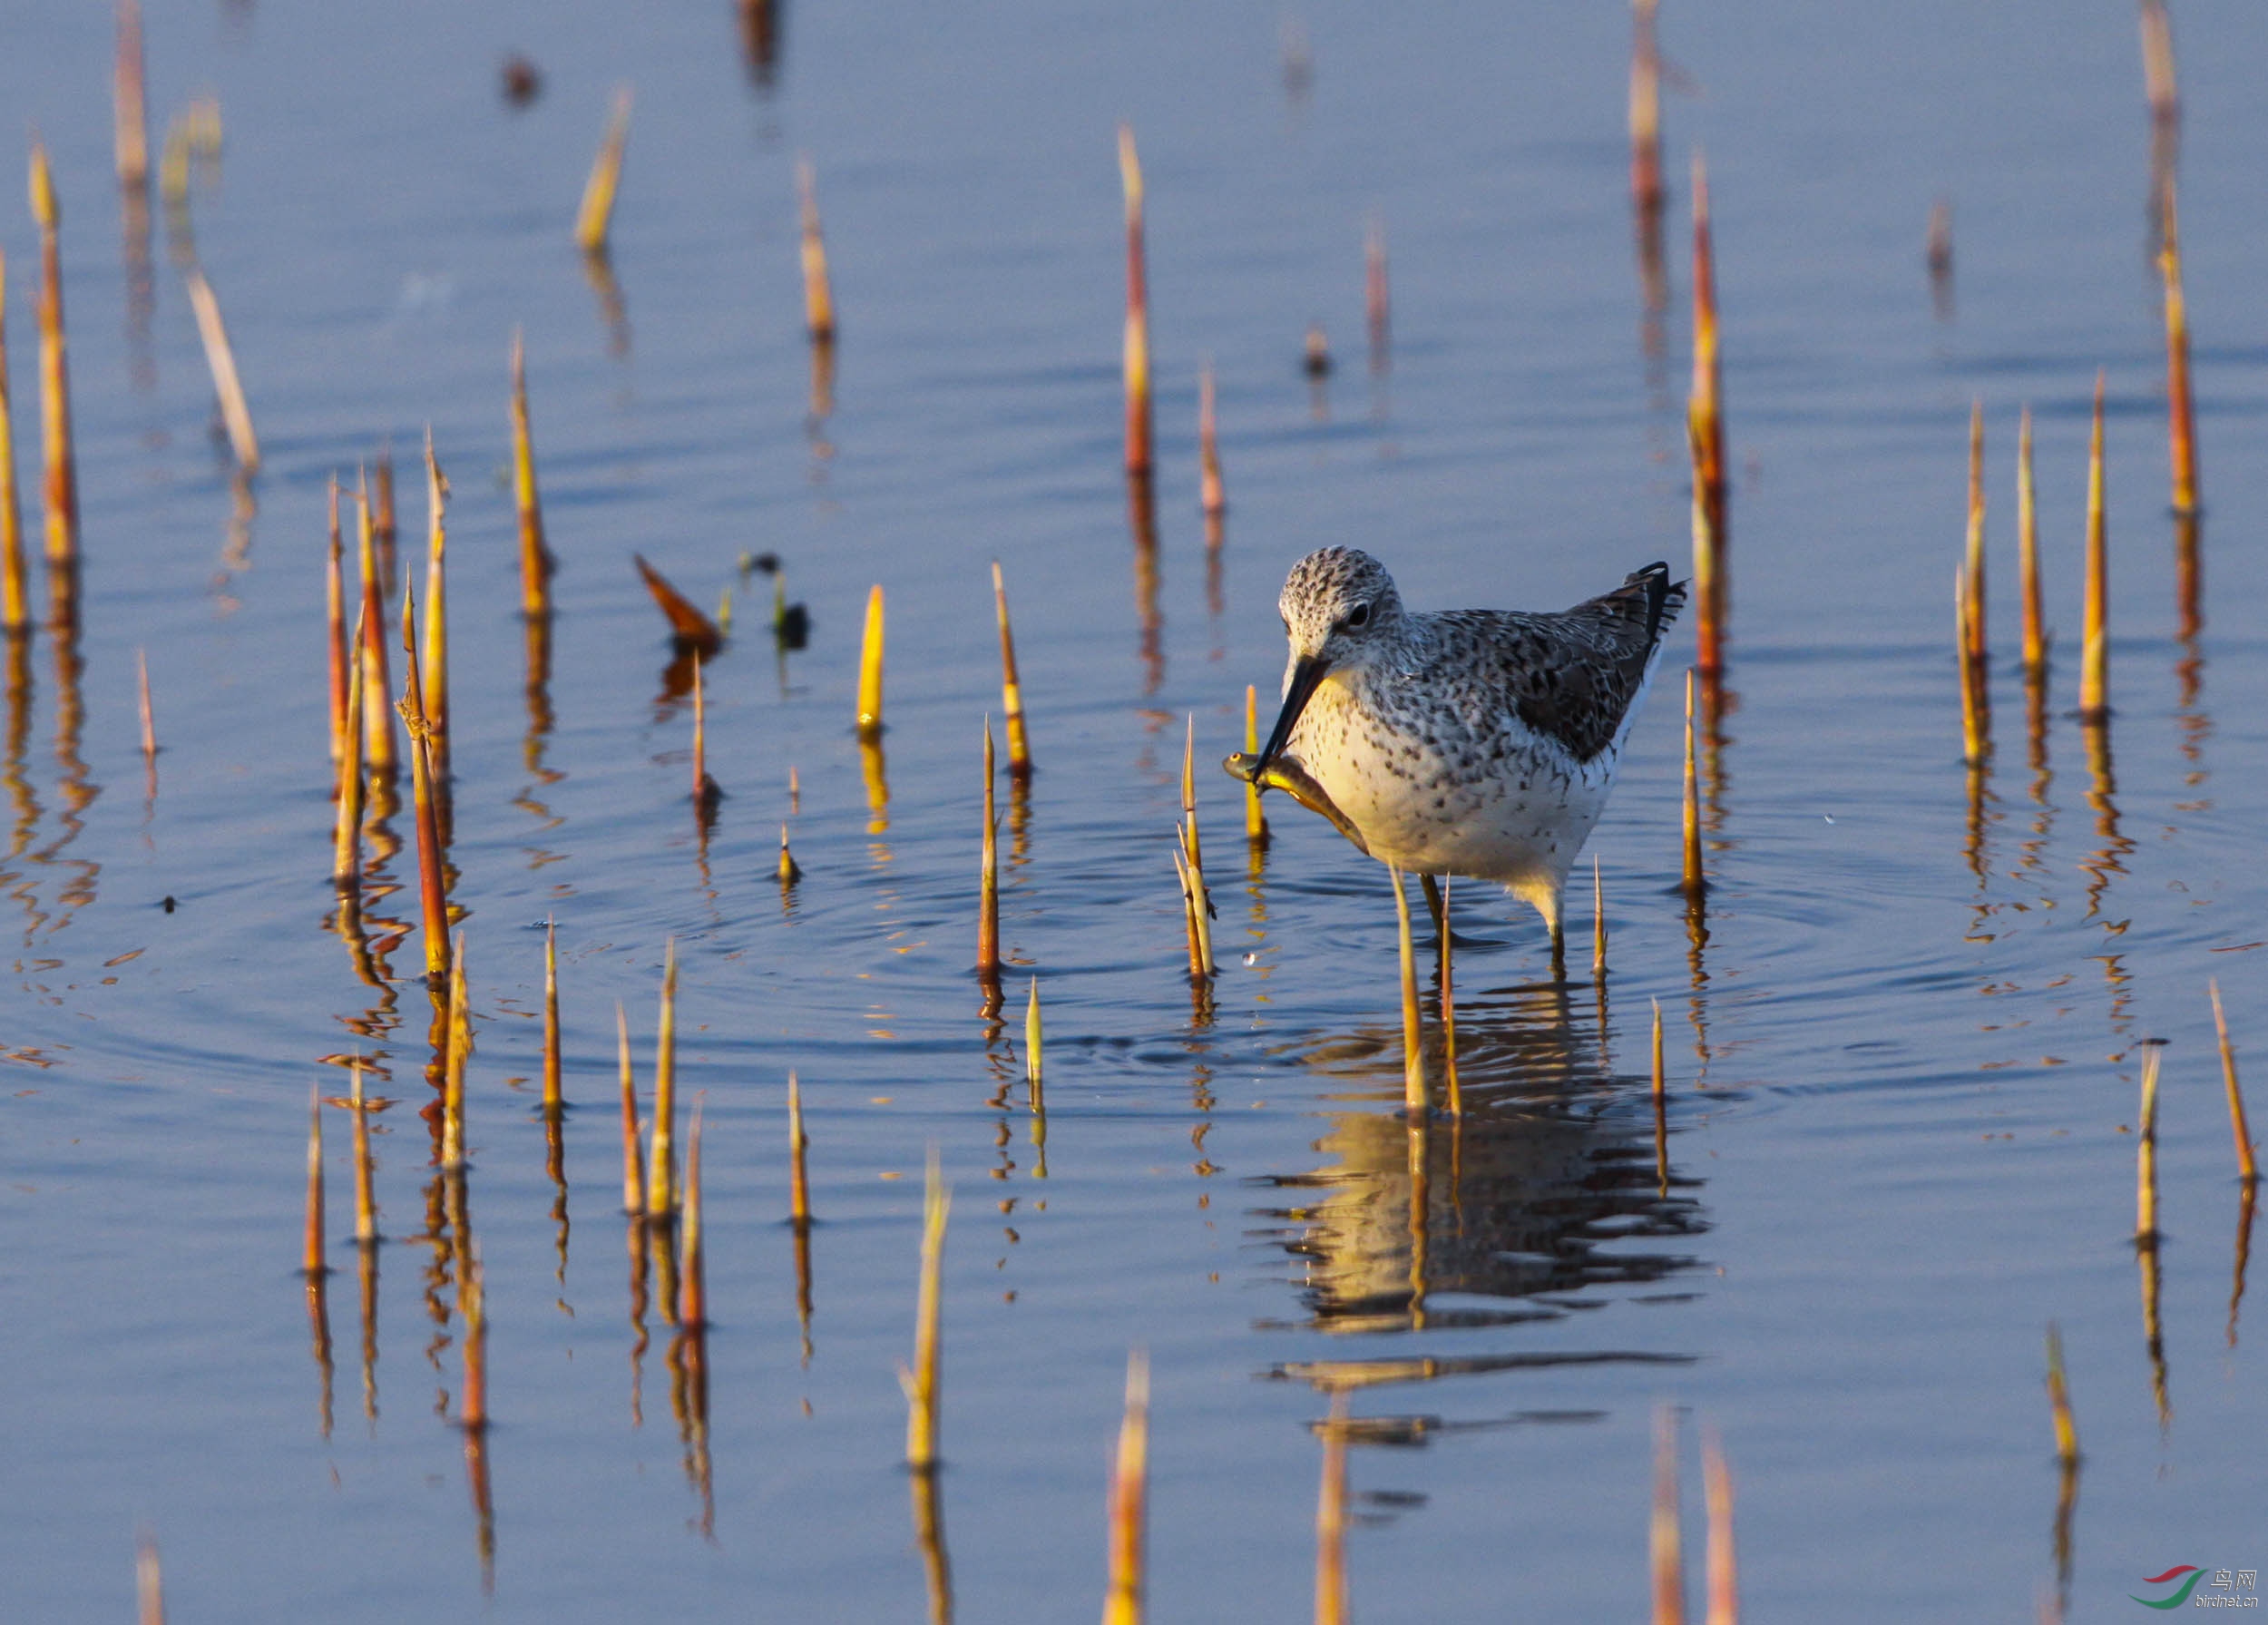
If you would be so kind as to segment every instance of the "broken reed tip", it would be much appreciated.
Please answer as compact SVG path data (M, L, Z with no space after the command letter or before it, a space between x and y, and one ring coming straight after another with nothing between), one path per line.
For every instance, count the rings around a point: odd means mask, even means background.
M605 252L621 174L632 100L631 89L625 84L615 92L605 132L586 183L574 230L576 245L589 255Z
M792 855L789 845L788 826L781 825L779 856L777 870L777 880L783 886L793 886L801 879L803 872Z
M2046 1332L2046 1385L2050 1405L2058 1460L2068 1470L2078 1464L2080 1454L2069 1397L2062 1340L2058 1324L2050 1320Z
M633 1070L625 1009L620 999L616 1003L618 1036L618 1063L621 1100L623 1155L623 1209L633 1219L641 1219L645 1210L644 1182Z
M2248 1188L2259 1181L2254 1146L2251 1137L2234 1052L2217 985L2217 979L2208 981L2241 1180Z
M151 690L145 649L137 647L137 666L142 748L146 760L153 762L159 748L156 742Z
M836 322L812 165L807 157L799 155L797 163L800 226L800 259L804 283L807 335L814 345L823 349L831 346L836 337Z
M1129 1353L1124 1413L1114 1458L1108 1503L1109 1587L1103 1625L1139 1625L1142 1616L1145 1583L1149 1387L1149 1366L1146 1352L1137 1348Z
M2157 1042L2146 1040L2141 1072L2139 1119L2137 1128L2137 1216L2134 1242L2143 1250L2155 1250L2160 1239L2157 1215L2156 1128L2161 1047Z
M933 1143L928 1155L924 1190L914 1354L912 1367L900 1367L901 1384L908 1401L907 1465L917 1473L932 1472L939 1463L941 1264L950 1208L950 1193L943 1180L939 1152Z
M308 1185L303 1241L303 1274L311 1281L319 1281L328 1271L326 1264L325 1196L321 1111L322 1105L319 1085L310 1088L310 1111L308 1157Z
M1033 771L1019 673L1002 568L997 559L991 563L1002 665L1003 721L1012 778L1026 781Z
M792 1071L787 1082L787 1102L791 1159L790 1183L791 1221L798 1232L807 1229L812 1223L807 1165L808 1140L805 1128L798 1078Z

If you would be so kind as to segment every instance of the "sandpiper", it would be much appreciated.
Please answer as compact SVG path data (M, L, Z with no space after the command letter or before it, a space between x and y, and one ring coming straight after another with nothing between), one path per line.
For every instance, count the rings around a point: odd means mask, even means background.
M1280 714L1262 751L1227 759L1230 774L1286 793L1325 817L1367 855L1423 876L1438 929L1446 931L1436 877L1453 875L1497 881L1538 909L1549 930L1555 975L1564 976L1562 889L1573 861L1605 806L1621 748L1659 654L1662 633L1687 592L1659 562L1630 574L1618 589L1559 612L1406 611L1386 569L1364 552L1334 546L1313 552L1292 568L1278 600L1290 646Z

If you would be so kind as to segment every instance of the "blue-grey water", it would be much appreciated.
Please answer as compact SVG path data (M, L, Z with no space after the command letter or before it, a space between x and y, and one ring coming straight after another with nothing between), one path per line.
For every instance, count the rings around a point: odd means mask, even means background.
M2246 1241L2208 1005L2217 977L2242 1060L2268 1053L2268 39L2250 7L2184 5L2182 220L2206 504L2204 630L2178 640L2164 429L2164 354L2135 17L2122 5L1670 5L1668 298L1651 355L1627 178L1625 8L789 5L754 73L731 7L417 5L353 14L249 4L153 9L147 23L153 145L192 95L218 98L226 142L191 197L196 250L227 314L267 460L248 493L212 434L213 396L161 210L145 325L112 168L105 8L19 7L0 52L0 102L49 146L61 195L84 527L83 672L33 644L9 685L0 1612L10 1620L124 1618L140 1528L156 1539L173 1618L330 1620L932 1617L937 1575L918 1542L901 1464L922 1180L935 1146L952 1187L939 1485L953 1608L968 1620L1090 1619L1100 1608L1104 1488L1130 1348L1153 1368L1152 1617L1307 1618L1327 1390L1358 1375L1354 1615L1364 1621L1636 1617L1645 1609L1652 1423L1657 1405L1714 1426L1736 1488L1748 1617L2128 1618L2147 1575L2264 1557L2259 1301L2242 1301ZM1708 158L1723 304L1735 592L1728 697L1704 756L1709 896L1704 935L1677 896L1681 625L1595 842L1614 928L1604 995L1540 988L1548 965L1533 915L1484 887L1458 888L1460 1047L1474 1111L1423 1148L1428 1189L1414 1225L1383 873L1318 822L1272 798L1276 841L1248 859L1234 785L1245 686L1271 694L1283 660L1273 597L1286 567L1327 542L1374 551L1420 606L1559 607L1655 557L1687 559L1686 162ZM455 839L476 1037L467 1209L487 1281L492 1427L483 1496L456 1428L462 1320L431 1238L426 1026L414 936L360 978L331 919L321 561L326 484L392 443L406 549L419 556L429 424L453 488ZM618 1159L613 1006L625 1003L642 1089L666 942L682 971L683 1085L706 1100L707 1406L675 1383L658 1303L635 1326ZM988 564L1001 561L1041 765L1027 804L1003 791L1005 1027L987 1027L974 960L980 745L1000 701ZM1147 178L1160 465L1154 573L1138 567L1120 465L1119 119L1133 125ZM375 1325L348 1239L347 1114L327 1110L332 1261L327 1360L297 1273L310 1086L342 1093L348 1053L396 1104L379 1118ZM1951 572L1960 554L1972 398L1987 413L1997 751L1974 784L1960 760ZM523 328L546 519L561 563L552 672L531 707L519 616L505 357ZM2087 402L2098 367L2107 391L2114 701L2105 755L2073 720ZM663 624L630 563L642 553L705 607L736 588L736 638L708 670L709 768L729 795L699 839ZM2059 634L2041 743L2028 739L2012 572L2016 412L2033 406L2050 620ZM816 170L841 315L831 411L816 417L801 323L793 162ZM1168 847L1191 715L1221 974L1193 1003ZM0 189L18 454L36 537L35 237L21 191ZM608 98L636 93L608 291L568 239ZM2142 1043L2165 1039L2156 1349L2131 1240ZM557 921L568 1088L562 1199L537 1110L543 921ZM878 582L889 602L885 803L852 729L859 619ZM2043 1333L2060 1324L2085 1455L2060 1576ZM809 1115L815 1206L807 1335L787 1210L785 1087L798 1073ZM1208 562L1196 467L1197 378L1211 357L1231 510ZM1375 218L1392 256L1391 366L1374 371L1364 339L1363 232ZM1044 1176L1021 1081L1025 978L1036 974L1048 1022ZM777 657L743 553L776 553L809 646ZM1657 1180L1647 1026L1668 1027L1667 1181ZM1922 263L1932 201L1953 208L1950 309ZM162 748L145 778L134 700L146 649ZM524 51L544 75L524 109L503 102L498 66ZM1319 388L1300 373L1302 336L1325 326L1339 366ZM781 822L806 876L789 897L772 876ZM1685 1431L1688 1551L1701 1546L1693 1428ZM1305 35L1313 81L1287 85L1286 25ZM378 919L414 920L415 887L372 901Z

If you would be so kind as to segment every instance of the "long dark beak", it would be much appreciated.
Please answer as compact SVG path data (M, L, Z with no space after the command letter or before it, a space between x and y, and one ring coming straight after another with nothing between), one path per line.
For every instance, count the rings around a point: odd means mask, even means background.
M1253 765L1251 777L1256 783L1284 749L1301 713L1330 668L1319 656L1302 657L1295 663L1282 709L1266 745Z

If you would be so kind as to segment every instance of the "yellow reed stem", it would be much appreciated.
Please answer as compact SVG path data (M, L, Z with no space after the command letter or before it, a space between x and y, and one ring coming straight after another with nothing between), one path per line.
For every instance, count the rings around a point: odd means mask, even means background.
M707 812L722 794L708 772L706 761L705 661L697 654L693 661L693 734L691 756L692 789L691 798L698 811Z
M1397 917L1404 1066L1405 1109L1413 1119L1424 1116L1430 1109L1430 1094L1423 1057L1421 1007L1418 994L1409 904L1400 868L1389 864Z
M883 703L885 623L885 600L883 587L877 583L871 588L865 612L862 639L856 721L860 738L872 740L883 730Z
M548 916L546 924L543 1025L543 1110L547 1120L557 1121L563 1110L555 921Z
M909 1406L906 1450L907 1465L917 1473L931 1473L938 1464L941 1339L940 1335L942 1254L950 1207L950 1195L943 1181L938 1152L933 1144L929 1155L925 1182L914 1360L911 1368L901 1367L900 1378Z
M303 1243L303 1273L313 1280L328 1272L326 1266L325 1203L321 1110L322 1104L319 1087L310 1090L310 1127L308 1158L308 1187Z
M679 1229L680 1255L678 1317L680 1327L695 1331L708 1325L701 1212L701 1148L703 1119L702 1101L697 1098L689 1134L683 1208Z
M369 771L389 777L397 766L388 657L386 641L383 590L365 473L359 479L356 496L362 600L362 641L357 658L364 670L363 750Z
M1707 1522L1706 1552L1707 1625L1738 1625L1738 1586L1734 1523L1735 1497L1732 1478L1715 1427L1703 1429L1702 1461Z
M1262 792L1258 784L1247 779L1245 790L1246 827L1248 841L1264 845L1269 839L1269 829L1262 801ZM1256 758L1260 742L1257 728L1256 686L1247 684L1245 711L1245 749L1247 756Z
M1594 981L1604 981L1607 972L1608 929L1603 904L1603 881L1598 857L1594 853L1594 952L1592 967Z
M7 380L7 357L5 338L6 265L5 252L0 252L0 628L13 634L30 625L30 609L12 414Z
M1031 777L1032 766L1017 662L1001 565L996 559L992 565L1002 669L1003 716L1010 774L1021 781Z
M362 729L350 720L344 730L344 751L338 765L333 879L339 891L350 893L358 886L361 876L361 827L364 800ZM348 718L359 718L363 708L364 670L360 659L347 659L347 695ZM354 634L357 646L362 640L363 618L358 614Z
M451 775L449 708L449 668L446 616L445 553L446 540L445 514L450 486L435 458L432 433L428 426L425 445L429 511L429 543L424 631L423 700L428 734L430 761L438 801L446 806Z
M633 1067L625 1010L617 1000L618 1061L621 1116L624 1211L634 1217L644 1214L645 1203Z
M1965 761L1974 766L1983 764L1989 753L1988 720L1985 714L1982 671L1970 654L1973 611L1970 599L1970 579L1965 571L1957 570L1955 586L1956 630L1956 650L1959 671Z
M1147 475L1153 467L1151 390L1144 233L1143 182L1133 132L1129 123L1119 127L1119 154L1123 192L1127 249L1127 306L1122 363L1126 411L1125 467L1129 475Z
M836 335L836 316L812 165L807 157L798 157L797 168L800 220L800 253L804 287L807 334L815 344L830 345Z
M2167 355L2168 430L2173 504L2176 515L2195 515L2199 506L2197 455L2190 362L2190 343L2182 277L2175 195L2169 177L2165 189L2160 267L2164 288L2164 305Z
M59 627L75 623L79 515L64 331L59 241L60 209L44 146L34 137L30 162L31 208L40 233L42 274L37 308L44 469L44 551L51 574L51 621Z
M653 1116L650 1137L650 1159L647 1183L647 1212L650 1218L666 1218L675 1210L674 1113L677 965L673 937L667 945L656 1050Z
M549 582L556 564L547 544L536 480L525 374L523 335L515 328L511 350L511 424L513 462L513 485L521 548L523 612L532 619L547 618L551 612Z
M329 667L331 755L335 768L345 759L351 720L359 710L349 709L348 671L351 656L345 614L342 539L338 514L340 491L335 474L328 481L328 524L326 574Z
M189 297L230 444L241 469L248 475L257 471L260 459L259 446L233 354L217 299L200 268L192 263L183 271Z
M1333 1393L1330 1415L1322 1431L1323 1460L1316 1517L1316 1559L1315 1617L1317 1625L1345 1625L1347 1614L1344 1543L1346 1527L1347 1458L1347 1401L1345 1390L1340 1388Z
M2249 1132L2247 1118L2233 1047L2224 1014L2216 979L2209 983L2233 1131L2235 1140L2240 1178L2248 1187L2259 1180L2254 1146Z
M2108 718L2107 684L2107 581L2104 458L2104 374L2098 371L2095 392L2090 442L2086 541L2082 671L2079 711L2082 720L2099 721Z
M783 823L781 829L779 858L777 872L778 881L783 886L794 886L801 877L802 872L793 857L789 847L787 826Z
M1186 856L1186 847L1180 825L1177 820L1175 844L1172 849L1184 909L1185 935L1190 976L1199 979L1208 974L1211 965L1203 954L1202 943L1198 925L1198 901Z
M2049 1400L2058 1460L2068 1468L2077 1465L2081 1457L2069 1397L2062 1342L2058 1326L2050 1321L2046 1333L2047 1364L2046 1385Z
M1651 1053L1651 1093L1653 1107L1657 1190L1666 1199L1668 1187L1668 1170L1667 1150L1667 1091L1664 1029L1659 999L1652 1000Z
M791 1072L787 1087L788 1131L791 1167L790 1173L791 1223L799 1233L807 1229L812 1221L807 1164L807 1139L797 1077Z
M2045 673L2048 653L2048 636L2045 629L2038 546L2037 492L2034 473L2032 413L2028 404L2020 416L2018 471L2019 558L2023 627L2023 660L2027 672L2036 678Z
M1202 364L1199 384L1199 440L1202 513L1216 517L1226 511L1225 487L1218 444L1217 384L1212 360L1208 355Z
M1983 475L1984 425L1981 399L1973 402L1970 429L1969 485L1966 553L1967 604L1965 641L1961 647L1964 659L1981 666L1988 659L1985 541L1986 503Z
M1698 896L1705 888L1703 865L1695 724L1695 671L1688 670L1686 680L1683 797L1683 889L1688 897Z
M119 0L113 74L114 147L116 170L122 188L147 194L149 155L145 61L141 15L137 0Z
M375 1219L374 1169L365 1091L365 1073L360 1056L350 1059L350 1110L353 1115L353 1146L355 1174L356 1239L358 1246L367 1248L378 1240Z
M1650 1533L1653 1625L1683 1625L1685 1608L1680 1528L1677 1416L1672 1407L1664 1403L1656 1413L1656 1458Z
M1201 843L1197 816L1194 768L1194 713L1188 716L1181 783L1181 835L1192 897L1192 921L1196 930L1201 974L1211 975L1216 964L1210 929L1213 911L1202 866Z
M575 223L574 236L577 246L587 254L602 253L606 249L626 145L632 99L631 88L625 85L615 91L604 134L587 181Z
M1109 1586L1103 1617L1104 1625L1140 1625L1144 1610L1149 1377L1148 1356L1138 1349L1129 1355L1125 1409L1113 1464L1108 1507Z
M1043 1083L1043 1028L1036 974L1031 978L1025 1022L1025 1070L1028 1089L1036 1107Z
M1629 93L1628 122L1631 143L1631 187L1634 203L1642 215L1652 215L1661 209L1664 198L1660 151L1660 63L1656 27L1657 0L1633 0L1634 33Z
M401 612L406 688L398 708L410 739L414 813L417 840L421 907L428 986L438 990L447 973L449 925L444 875L445 857L441 843L415 635L415 604L406 570Z
M1724 622L1727 605L1724 585L1726 516L1721 371L1713 248L1706 162L1698 149L1693 158L1693 369L1688 407L1688 432L1693 467L1694 504L1695 588L1697 603L1697 662L1702 672L1714 676L1723 670Z
M990 981L998 978L1000 970L997 830L994 748L989 716L985 720L982 749L983 788L983 824L981 850L977 971L981 978Z
M2161 1048L2154 1043L2146 1048L2142 1064L2140 1115L2137 1129L2137 1220L2135 1240L2144 1248L2154 1248L2158 1240L2156 1155L2156 1115Z

